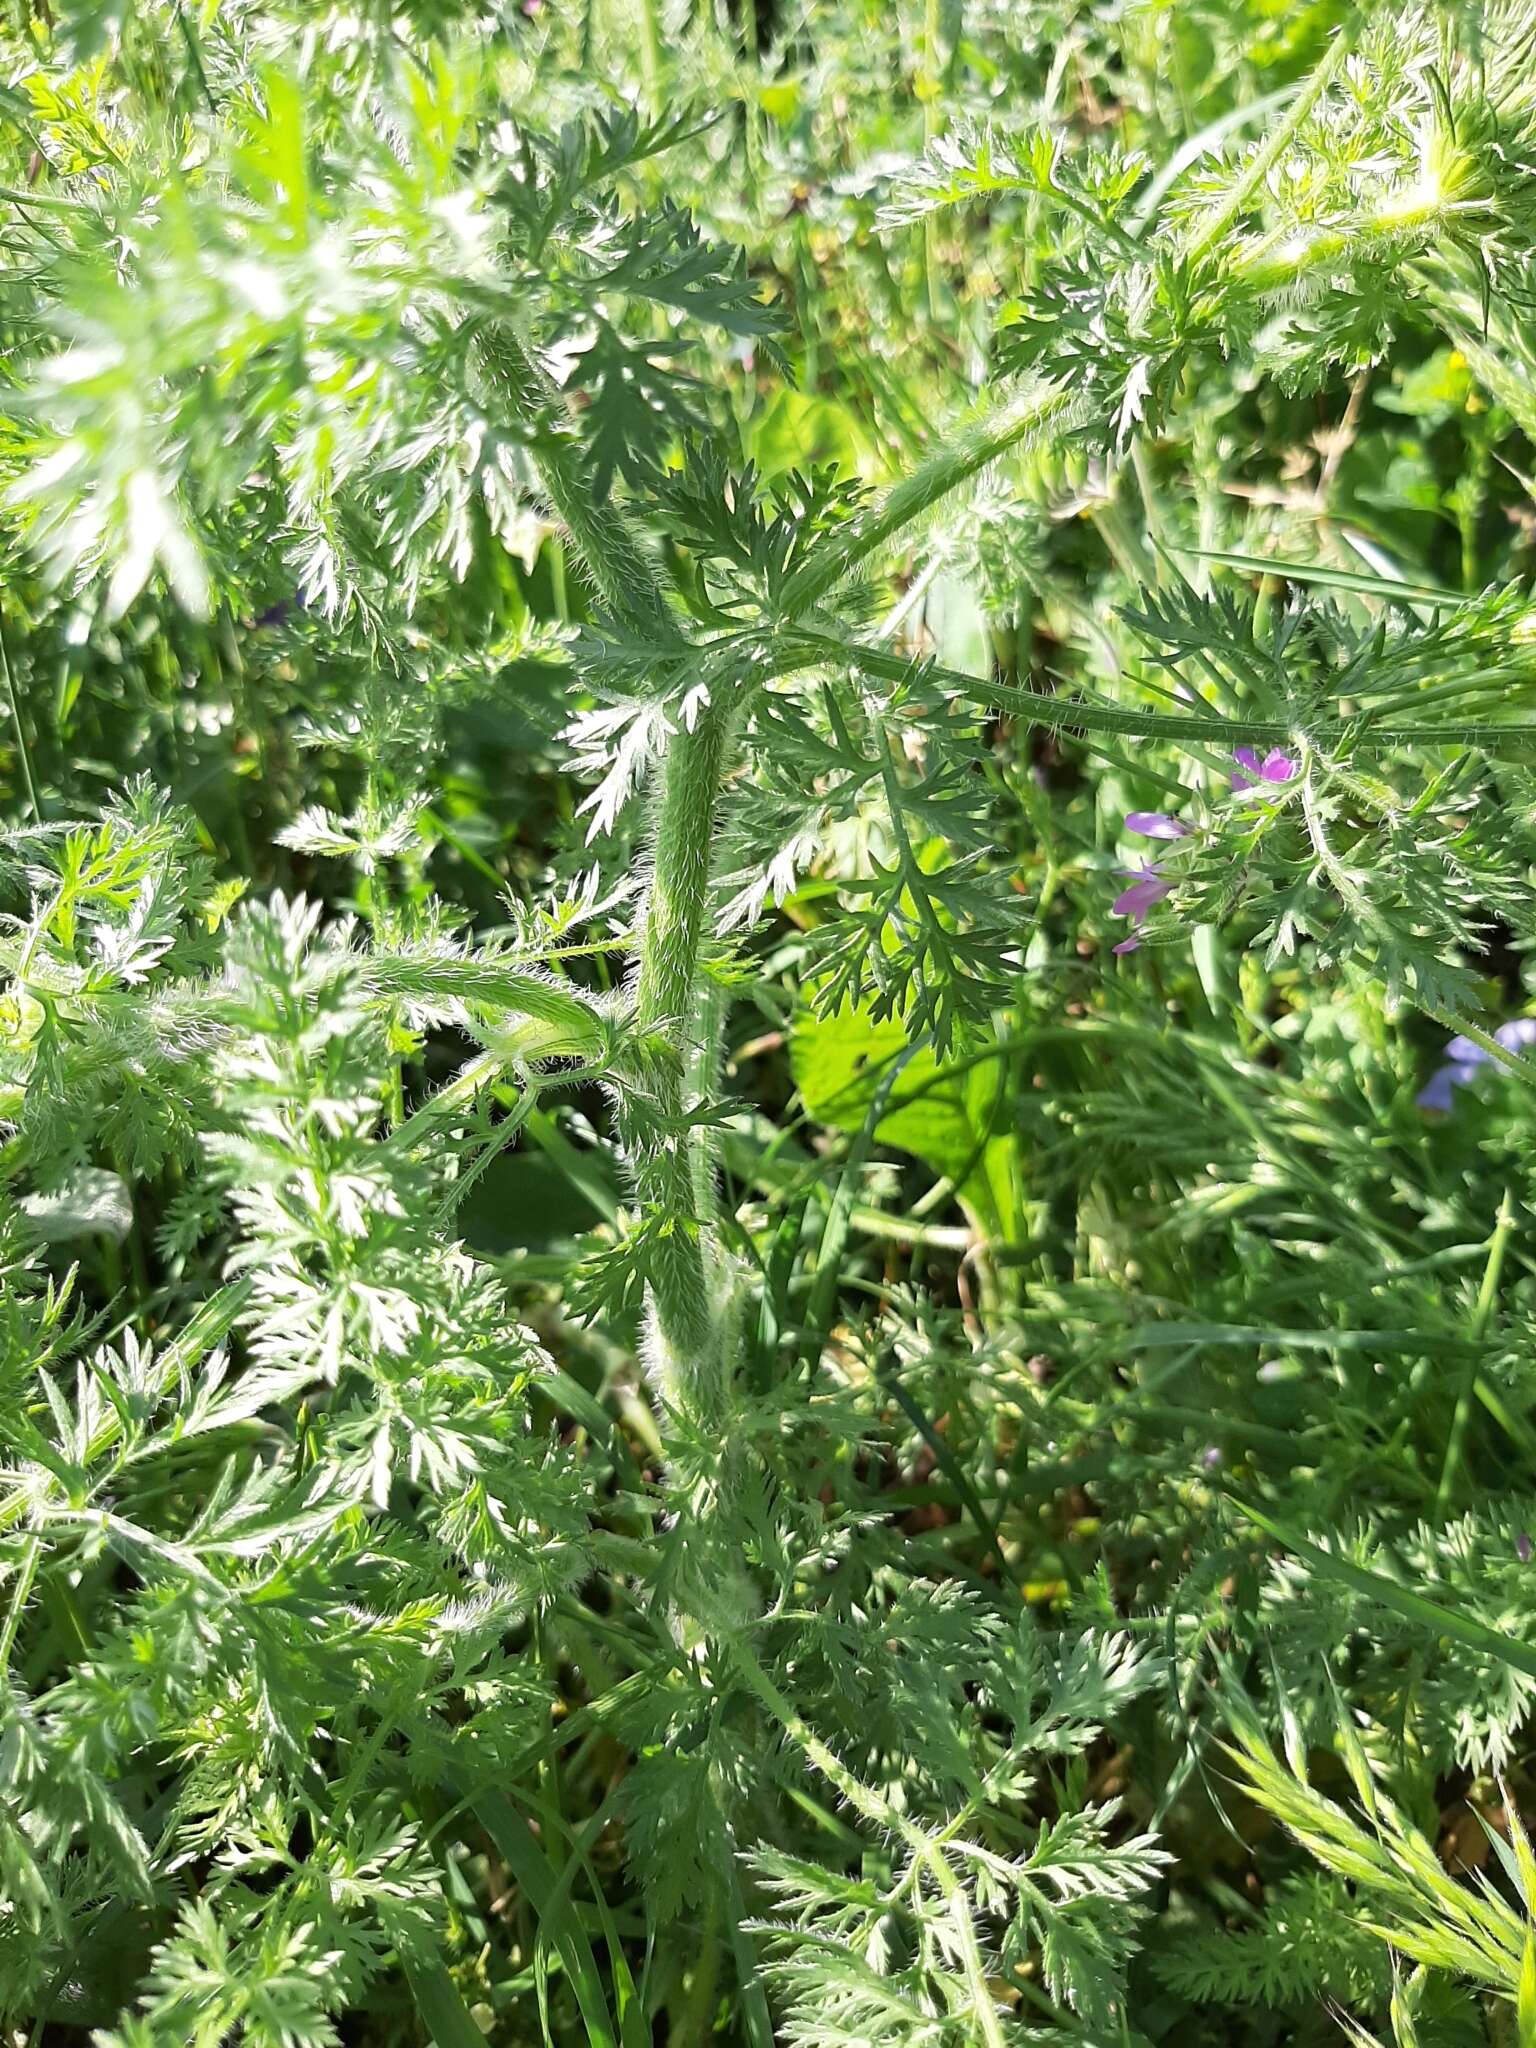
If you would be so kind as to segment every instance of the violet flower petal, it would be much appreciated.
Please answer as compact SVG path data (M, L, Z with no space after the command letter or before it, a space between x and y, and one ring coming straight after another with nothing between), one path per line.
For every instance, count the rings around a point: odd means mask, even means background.
M1186 824L1167 813L1135 811L1126 815L1125 828L1139 835L1160 840L1176 840L1188 835L1190 829Z
M1415 1098L1417 1106L1422 1110L1449 1114L1455 1108L1454 1093L1460 1073L1456 1066L1446 1065L1437 1070Z
M1146 867L1137 874L1129 887L1118 896L1111 907L1113 915L1130 917L1138 925L1154 906L1171 893L1172 884L1163 877L1154 865Z
M1235 773L1232 778L1233 790L1239 792L1250 789L1261 783L1279 784L1292 780L1299 771L1299 760L1281 748L1272 749L1261 759L1256 750L1250 747L1240 747L1233 750L1233 758L1246 773Z
M1457 1034L1445 1047L1446 1062L1435 1072L1415 1099L1421 1109L1449 1113L1454 1109L1454 1090L1468 1084L1493 1057L1484 1047L1465 1035ZM1509 1051L1516 1051L1536 1045L1536 1018L1524 1017L1509 1020L1496 1028L1492 1036L1500 1046Z
M1453 1091L1470 1083L1488 1056L1484 1055L1479 1060L1453 1059L1438 1069L1416 1099L1419 1106L1448 1112L1453 1108Z

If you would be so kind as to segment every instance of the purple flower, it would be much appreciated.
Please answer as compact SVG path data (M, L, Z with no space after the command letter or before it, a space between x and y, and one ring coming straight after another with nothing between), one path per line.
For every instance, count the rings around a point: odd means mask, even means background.
M1160 812L1137 812L1126 815L1125 822L1126 829L1141 836L1165 840L1176 840L1188 835L1190 828L1172 815Z
M1155 864L1149 864L1138 870L1122 870L1131 880L1131 885L1118 896L1112 906L1112 915L1129 917L1133 928L1132 935L1115 946L1113 952L1123 955L1136 950L1141 942L1135 934L1152 908L1171 893L1173 884L1165 879Z
M1246 773L1234 774L1232 779L1234 791L1250 789L1261 783L1279 784L1292 780L1299 771L1299 763L1296 758L1280 749L1273 749L1261 759L1253 748L1241 747L1234 750L1234 759Z
M1523 1564L1528 1564L1536 1554L1536 1547L1529 1532L1521 1531L1516 1538L1514 1548L1517 1559Z
M1118 896L1112 906L1112 914L1129 917L1138 926L1155 905L1171 894L1172 884L1164 878L1155 863L1138 870L1121 871L1132 877L1131 885Z
M1421 1109L1449 1113L1454 1107L1454 1090L1469 1083L1480 1067L1490 1062L1492 1055L1470 1038L1460 1034L1448 1042L1446 1063L1438 1068L1415 1099ZM1496 1042L1506 1050L1517 1051L1536 1044L1536 1018L1519 1018L1503 1023L1492 1034Z
M1437 1070L1416 1097L1416 1105L1424 1110L1450 1114L1454 1106L1454 1090L1470 1079L1475 1070L1473 1066L1459 1063L1444 1065Z

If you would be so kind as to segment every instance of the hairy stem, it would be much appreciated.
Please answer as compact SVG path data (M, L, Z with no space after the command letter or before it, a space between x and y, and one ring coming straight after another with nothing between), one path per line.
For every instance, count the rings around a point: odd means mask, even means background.
M1248 205L1341 70L1353 44L1353 33L1347 28L1338 32L1330 49L1303 88L1283 120L1277 123L1228 194L1210 213L1195 222L1180 254L1191 264L1206 253Z
M649 1101L620 1100L619 1118L641 1200L664 1224L655 1244L650 1286L655 1370L662 1397L690 1414L717 1419L723 1405L724 1347L717 1332L708 1261L712 1192L695 1166L686 1120L691 1104L686 1084L695 1047L699 951L709 902L716 806L728 739L728 709L711 701L692 724L672 733L659 769L650 880L642 912L634 1016L648 1062ZM536 451L542 482L600 594L619 617L638 622L663 641L684 645L651 569L622 512L594 499L572 444L552 432ZM515 335L501 328L492 355L516 410L527 419L558 415L561 397Z
M1160 738L1184 747L1208 739L1221 744L1284 745L1297 740L1295 721L1230 715L1212 710L1171 713L1022 689L930 663L924 665L924 677L983 709L1010 711L1046 729ZM1532 720L1448 722L1425 720L1387 724L1358 717L1310 727L1319 747L1325 747L1334 729L1358 750L1414 744L1483 749L1497 757L1502 749L1523 758L1536 725ZM805 666L838 662L852 665L873 678L900 684L913 672L911 659L797 629L794 638ZM792 653L775 666L779 674L791 672L797 659Z
M959 1959L974 2006L973 2015L986 2048L1007 2048L963 1886L936 1841L853 1773L815 1733L779 1687L741 1636L731 1639L730 1656L736 1671L811 1763L827 1778L858 1815L881 1833L900 1838L917 1867L924 1869L949 1908L952 1949Z
M710 704L692 729L674 732L662 763L654 829L653 870L645 904L635 994L635 1023L654 1051L653 1100L646 1127L630 1136L637 1190L675 1226L660 1243L653 1275L656 1369L664 1397L702 1417L716 1417L722 1405L724 1347L716 1324L708 1262L713 1191L706 1174L696 1171L696 1146L685 1124L691 1101L687 1084L700 1041L697 1029L699 952L709 903L716 807L729 737L727 708Z
M1435 197L1412 207L1389 199L1380 209L1338 227L1301 231L1283 230L1257 238L1230 251L1226 260L1226 273L1258 293L1276 294L1297 289L1310 276L1358 263L1370 255L1373 245L1412 235L1429 236L1443 215L1442 201Z
M960 426L940 449L829 537L784 588L782 616L794 620L815 606L864 558L1011 447L1076 409L1076 400L1062 388L1036 385L1014 394Z
M554 431L543 437L535 451L539 474L550 501L567 528L594 586L618 616L640 621L664 638L677 640L678 635L659 588L656 576L624 515L610 502L596 499L581 466L577 446ZM563 396L504 322L487 343L488 364L504 385L514 411L527 422L563 416Z

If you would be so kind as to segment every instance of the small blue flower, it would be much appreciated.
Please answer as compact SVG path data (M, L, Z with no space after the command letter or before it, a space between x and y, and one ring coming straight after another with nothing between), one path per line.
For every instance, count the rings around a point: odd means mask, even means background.
M1416 1098L1416 1105L1422 1109L1448 1114L1454 1109L1454 1089L1469 1080L1475 1071L1475 1067L1463 1064L1448 1064L1438 1068Z
M1486 1050L1464 1035L1457 1035L1446 1046L1447 1060L1432 1076L1415 1100L1421 1109L1450 1113L1454 1107L1454 1090L1467 1084L1492 1057ZM1513 1019L1498 1027L1492 1035L1499 1045L1508 1051L1519 1051L1536 1043L1536 1018Z

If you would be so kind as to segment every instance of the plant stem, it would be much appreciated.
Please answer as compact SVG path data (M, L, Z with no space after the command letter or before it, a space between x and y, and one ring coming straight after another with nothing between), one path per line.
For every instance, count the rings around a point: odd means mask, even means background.
M711 703L691 729L674 732L663 760L655 818L652 874L641 927L634 1022L655 1047L654 1104L646 1127L629 1134L639 1195L674 1225L659 1246L653 1281L657 1376L664 1396L697 1416L719 1419L723 1350L712 1298L706 1255L714 1192L695 1170L695 1147L686 1128L689 1069L697 1046L698 957L709 900L716 807L728 740L728 710Z
M722 1083L723 1039L728 1001L724 988L712 978L697 988L696 1021L684 1085L693 1101L716 1100ZM714 1217L718 1200L716 1177L719 1159L719 1133L712 1129L698 1129L692 1135L691 1158L696 1216Z
M961 426L945 444L907 476L831 535L788 583L782 597L781 616L787 620L798 618L820 602L862 559L936 504L940 499L1029 435L1077 410L1077 401L1064 388L1036 385L1014 394Z
M34 822L41 822L41 814L25 731L22 723L18 697L4 629L3 611L0 611L0 678L4 684L30 811Z
M1296 742L1295 721L1229 716L1207 707L1206 712L1169 713L1083 698L1056 697L925 662L924 677L985 709L1009 711L1047 729L1165 739L1184 747L1206 738L1221 744L1279 745ZM1524 753L1536 728L1536 721L1508 722L1378 724L1359 718L1337 721L1335 729L1347 733L1354 748L1426 745L1484 749L1497 755L1499 748L1515 742ZM903 683L912 673L912 660L796 627L792 642L802 650L775 661L775 674L788 674L797 666L848 664L877 679ZM1330 727L1320 722L1312 728L1318 750L1327 751Z
M1510 1193L1506 1188L1490 1242L1484 1274L1469 1325L1470 1350L1448 1437L1435 1503L1436 1517L1444 1517L1448 1512L1457 1473L1461 1465L1480 1373L1482 1343L1493 1315L1504 1258L1516 1219Z
M683 646L659 589L657 577L622 513L609 502L596 499L582 471L575 446L555 432L542 437L534 451L539 473L551 503L564 522L600 595L619 617L642 623L665 640ZM504 322L487 344L492 370L500 373L515 411L529 422L564 413L564 398Z
M634 1019L651 1064L651 1101L621 1100L618 1112L640 1199L662 1219L651 1277L654 1368L661 1394L685 1412L717 1422L723 1410L725 1347L714 1310L707 1254L713 1197L704 1174L696 1174L687 1120L689 1063L699 1040L696 1025L699 950L709 903L716 807L729 736L730 706L711 700L690 726L673 731L660 766L653 827L652 870L640 924ZM593 498L572 446L551 433L536 450L542 480L600 593L619 617L655 634L660 646L687 649L624 515ZM512 333L499 332L495 357L517 410L527 418L559 410L561 398Z
M964 1889L940 1848L922 1829L858 1778L812 1730L739 1634L730 1641L730 1656L736 1671L806 1756L864 1820L882 1832L900 1837L916 1864L925 1867L950 1910L953 1950L961 1961L984 2048L1007 2048L995 2002L987 1982L985 1965L975 1933Z
M4 1624L0 1631L0 1675L8 1670L12 1651L24 1609L29 1598L41 1555L42 1538L34 1532L28 1537Z
M1422 1013L1453 1034L1458 1034L1468 1039L1498 1064L1530 1085L1536 1085L1536 1062L1506 1047L1493 1035L1474 1022L1432 1004L1420 1003L1418 1007Z
M1225 199L1202 221L1197 221L1181 253L1187 263L1195 262L1207 252L1250 201L1340 71L1352 46L1352 32L1346 28L1338 33L1325 58L1320 63L1283 120L1276 125Z
M1261 237L1230 250L1226 259L1227 274L1256 292L1274 294L1296 288L1310 275L1356 260L1373 242L1416 232L1429 234L1442 212L1438 199L1411 209L1393 205L1350 222L1347 226L1303 232L1282 232Z

